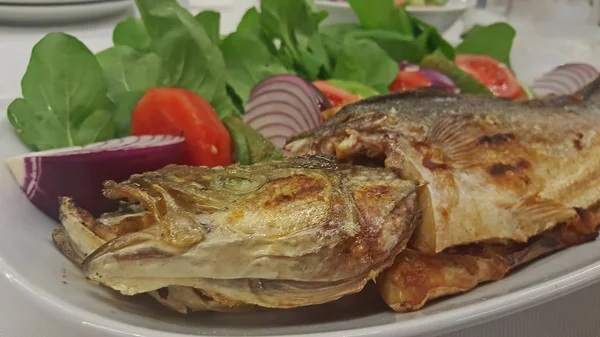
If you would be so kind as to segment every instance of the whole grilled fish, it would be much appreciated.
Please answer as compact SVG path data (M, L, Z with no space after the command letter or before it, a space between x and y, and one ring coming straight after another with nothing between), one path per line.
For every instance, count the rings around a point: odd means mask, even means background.
M88 278L127 295L148 293L166 306L183 313L193 310L237 311L260 307L285 308L324 303L361 290L366 283L392 264L395 257L406 245L420 216L416 200L417 183L400 179L391 171L381 168L365 168L335 163L329 159L318 157L299 157L276 163L210 169L201 167L169 166L160 170L132 176L129 180L121 183L109 182L105 183L105 195L110 198L126 200L121 210L95 219L67 198L62 200L60 212L63 227L58 227L53 234L54 242L63 253L81 266Z
M334 156L340 161L382 163L403 178L424 181L425 185L419 189L418 196L423 218L406 250L398 255L393 266L380 275L377 281L382 297L395 311L417 310L433 299L466 291L483 282L501 279L511 269L558 250L597 239L600 217L600 85L599 79L575 95L520 102L465 95L457 96L434 90L400 93L374 98L347 106L329 120L322 128L290 139L287 148L298 154L326 154Z
M453 246L477 243L527 242L530 238L561 224L579 219L577 209L586 210L600 201L600 78L575 95L520 102L470 95L455 95L433 89L392 94L366 100L346 106L319 129L291 138L286 148L296 154L326 154L345 162L385 162L385 166L397 172L401 178L426 182L418 194L423 213L423 222L417 229L409 245L424 254L435 254Z

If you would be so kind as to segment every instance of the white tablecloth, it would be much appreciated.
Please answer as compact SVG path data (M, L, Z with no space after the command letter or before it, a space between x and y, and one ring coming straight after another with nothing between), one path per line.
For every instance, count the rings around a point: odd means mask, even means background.
M597 316L600 311L600 283L532 309L464 330L446 334L442 337L535 337L539 336L550 337L600 337L600 321ZM33 44L49 31L62 31L75 35L94 51L99 51L111 44L111 32L117 19L110 19L92 24L61 27L29 28L0 26L0 102L4 98L12 98L20 95L20 80L25 70ZM56 337L71 336L106 337L106 333L84 324L71 325L66 323L57 315L45 311L32 303L14 290L0 274L0 337ZM223 30L231 30L244 12L243 4L251 4L254 0L237 0L236 8L223 9ZM44 336L39 335L39 331L45 331Z

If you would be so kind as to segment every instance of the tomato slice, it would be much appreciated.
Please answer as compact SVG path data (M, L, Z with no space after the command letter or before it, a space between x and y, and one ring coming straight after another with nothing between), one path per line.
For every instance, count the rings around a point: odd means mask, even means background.
M515 76L507 66L486 55L457 55L455 61L456 65L481 82L490 89L494 95L501 97L512 98L519 98L524 92Z
M398 75L394 81L389 87L389 92L396 92L412 90L425 87L430 87L432 84L430 80L426 76L421 73L417 71L399 71Z
M158 135L162 134L177 135L184 135L187 148L187 161L189 165L214 167L232 164L232 152L231 137L214 110L208 102L191 91L175 88L154 88L148 90L136 106L132 118L132 135Z
M348 92L325 81L316 81L312 83L329 99L332 106L333 107L339 106L349 102L357 101L361 97Z

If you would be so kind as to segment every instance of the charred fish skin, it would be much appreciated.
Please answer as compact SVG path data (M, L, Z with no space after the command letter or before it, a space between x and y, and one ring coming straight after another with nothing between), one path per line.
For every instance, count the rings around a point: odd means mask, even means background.
M512 241L523 242L561 223L577 219L575 208L587 209L600 199L600 190L594 187L600 183L600 116L597 105L600 101L600 78L576 95L521 102L467 95L457 95L426 90L385 96L347 106L321 128L291 139L286 148L299 155L312 154L330 155L342 162L353 162L367 158L385 159L385 165L405 179L424 181L427 185L419 191L419 202L423 211L423 222L417 229L409 246L427 254L434 254L452 246L491 241Z
M199 167L172 166L153 172L133 176L127 181L119 183L107 182L105 192L108 197L127 200L131 204L139 204L139 212L108 214L98 219L88 218L68 200L63 200L61 211L68 234L93 236L83 238L71 238L71 244L96 242L95 234L105 242L85 258L81 265L87 278L126 294L150 293L162 303L178 311L195 310L224 310L254 306L284 308L324 303L361 290L366 283L392 264L395 257L406 245L421 216L416 201L417 182L401 180L391 171L380 168L367 168L338 164L327 158L309 155L275 163L210 169ZM176 287L192 288L197 295L193 303L180 303L188 291ZM86 231L72 227L75 223L85 224ZM166 291L158 289L173 289L171 296L165 295Z

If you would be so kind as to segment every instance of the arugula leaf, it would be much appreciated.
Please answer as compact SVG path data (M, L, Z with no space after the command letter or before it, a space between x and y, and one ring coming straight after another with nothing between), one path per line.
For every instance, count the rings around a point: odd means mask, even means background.
M252 161L250 157L249 147L248 142L244 134L240 132L236 127L235 121L240 120L241 122L241 119L234 117L227 117L222 120L231 137L232 141L234 157L234 161L239 163L241 165L251 165Z
M327 82L339 88L356 95L360 96L360 98L368 98L368 97L380 95L380 93L373 89L360 83L335 79L328 79Z
M167 82L173 87L184 88L194 92L211 103L220 118L229 115L240 115L226 92L226 74L225 62L219 48L214 45L204 29L187 10L180 6L176 0L136 0L137 5L155 47L155 52L161 57L165 71L169 76Z
M104 71L107 81L109 98L114 101L114 99L124 93L132 91L144 91L150 88L162 86L163 82L162 60L157 54L153 53L142 54L127 46L122 45L112 47L99 53L96 57Z
M30 113L32 109L24 98L17 98L9 106L7 110L7 116L10 123L15 129L15 132L26 146L34 150L42 148L52 148L40 144L38 138L38 133L35 127L38 122L38 120L34 114Z
M90 144L115 137L116 129L115 122L111 113L106 110L95 110L80 124L78 129L74 132L74 144Z
M362 28L359 24L353 23L339 23L322 27L319 32L324 45L328 53L332 55L337 55L341 51L345 37L350 34L357 31L361 30Z
M456 52L453 46L441 36L435 27L417 18L413 17L411 18L417 37L417 43L429 53L433 53L442 55L450 60L454 60Z
M265 31L271 36L281 39L282 44L290 47L296 45L295 34L296 29L300 26L304 20L308 20L307 24L311 24L309 19L310 13L309 9L305 1L285 0L261 0L261 11L260 22Z
M348 0L348 2L358 18L361 25L368 29L374 29L385 30L399 33L404 35L408 38L413 37L413 27L410 20L410 17L404 8L395 5L394 0Z
M274 57L256 36L247 33L239 32L231 34L223 40L220 46L227 68L227 80L228 84L242 100L244 104L247 100L251 90L254 86L264 79L274 75L288 73L288 70L283 66L279 60Z
M220 26L221 16L219 12L211 11L202 11L195 16L196 21L201 24L209 37L211 39L212 43L218 45L220 42Z
M360 24L354 23L337 23L335 24L327 25L320 28L321 35L329 36L333 38L337 38L344 37L349 33L351 33L363 29Z
M247 165L264 162L268 162L276 160L280 160L284 158L282 152L278 149L268 140L257 131L244 122L240 117L227 117L223 119L224 124L232 136L235 151L238 162L243 165Z
M343 42L346 36L351 33L362 29L360 25L355 23L339 23L322 27L319 32L320 37L324 48L329 57L329 63L330 69L334 69L339 55L340 55L343 48Z
M491 91L483 84L462 70L453 62L444 57L433 55L427 55L422 61L420 65L425 68L431 68L437 70L451 78L456 85L460 88L462 93L468 93L486 95L492 96Z
M138 103L145 94L146 90L125 92L113 98L113 105L111 109L113 113L116 130L116 137L124 137L131 134L131 125L133 112Z
M128 46L138 51L143 52L147 51L151 49L151 40L142 20L133 17L129 17L117 24L113 32L113 43L117 46L121 45Z
M286 67L294 70L307 80L313 80L323 77L330 71L330 61L323 43L318 33L318 26L327 16L327 12L313 12L310 5L306 1L288 0L262 0L260 22L264 31L268 36L270 40L279 40L281 44L278 56Z
M255 33L260 30L261 19L261 15L255 7L251 7L253 8L248 9L242 18L237 28L237 32L251 33Z
M455 59L456 53L454 47L439 34L436 29L432 27L421 34L416 40L428 53L441 55L452 61Z
M467 34L465 38L456 48L457 54L470 54L487 55L509 66L510 68L510 54L515 35L515 31L513 27L506 23L497 23L485 26L475 28Z
M105 140L114 137L114 128L111 128L106 114L97 112L104 109L109 103L107 96L107 86L102 69L93 53L82 43L74 37L63 33L52 33L47 35L34 46L27 70L21 82L23 98L13 101L8 110L8 118L25 144L36 150L41 150L87 144L87 142ZM94 128L95 121L103 121Z
M376 43L393 59L398 62L407 61L415 63L419 63L427 53L427 50L411 37L407 37L404 35L390 31L380 30L363 30L350 33L351 36L358 39L368 39Z
M479 28L483 27L483 25L479 24L475 24L468 30L462 33L460 36L461 39L465 39L469 34Z
M271 54L276 55L278 54L278 51L274 44L273 40L264 32L261 26L261 15L255 7L251 7L253 8L248 9L242 18L237 28L236 32L240 33L251 34L257 37L261 42L268 50Z
M323 42L318 34L313 35L309 38L300 34L296 36L299 43L299 49L298 47L299 54L297 62L301 65L301 69L304 70L305 79L311 81L327 77L332 69L327 51Z
M167 85L165 75L162 69L162 61L158 55L154 53L143 54L138 52L127 46L122 45L112 47L97 54L97 58L104 72L108 86L108 95L113 104L110 109L113 113L117 137L123 137L129 135L131 130L131 119L133 111L139 101L145 93L147 89Z
M344 43L344 47L333 72L333 77L339 79L357 82L367 85L382 93L388 92L388 87L396 77L399 71L399 67L397 63L387 55L385 51L374 42L369 40L359 40L351 38L347 38Z

